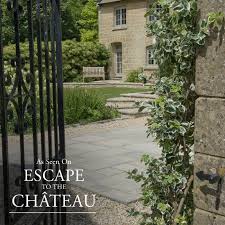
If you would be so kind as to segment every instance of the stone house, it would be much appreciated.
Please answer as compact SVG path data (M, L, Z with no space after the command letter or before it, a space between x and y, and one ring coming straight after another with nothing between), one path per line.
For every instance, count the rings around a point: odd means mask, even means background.
M152 46L154 43L154 37L148 34L147 33L146 26L149 20L157 19L153 16L146 17L145 15L149 7L149 0L100 0L98 4L99 24L99 41L103 44L111 51L111 62L109 70L109 79L121 79L126 80L128 73L133 70L140 68L143 68L146 75L150 76L157 68L153 55Z

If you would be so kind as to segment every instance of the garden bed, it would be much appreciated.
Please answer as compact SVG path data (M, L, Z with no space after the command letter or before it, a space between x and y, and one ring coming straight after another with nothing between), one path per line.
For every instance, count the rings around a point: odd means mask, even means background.
M139 88L112 87L96 88L80 88L64 88L64 101L65 121L67 125L78 123L86 123L104 120L113 119L120 116L117 110L111 107L106 107L106 100L113 97L117 97L121 95L121 94L143 92L147 89Z

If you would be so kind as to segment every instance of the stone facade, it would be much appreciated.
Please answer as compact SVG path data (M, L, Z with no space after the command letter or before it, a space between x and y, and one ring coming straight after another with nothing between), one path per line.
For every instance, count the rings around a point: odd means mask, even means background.
M147 50L148 46L152 46L154 43L154 37L147 35L146 26L148 19L145 15L148 9L149 5L149 0L111 0L103 1L105 0L99 2L99 38L100 42L106 46L110 50L111 54L111 63L109 71L110 77L111 79L118 76L122 76L123 80L126 80L127 74L132 70L140 68L144 68L146 75L150 76L157 67L156 65L147 65ZM115 25L116 15L116 9L121 8L126 8L126 24L121 26ZM122 73L117 75L116 54L116 50L117 46L121 46L122 52Z
M196 101L195 146L195 170L194 193L194 200L196 208L194 218L194 225L221 225L225 224L225 182L222 183L222 190L220 194L218 187L218 181L212 182L207 181L207 176L211 174L217 174L218 168L225 167L225 85L225 52L224 31L222 30L221 32L212 34L210 38L207 39L206 46L199 50L196 65L196 91L199 96L198 100ZM198 5L201 19L207 18L207 13L225 11L225 1L199 0ZM204 176L200 176L200 174L204 174Z

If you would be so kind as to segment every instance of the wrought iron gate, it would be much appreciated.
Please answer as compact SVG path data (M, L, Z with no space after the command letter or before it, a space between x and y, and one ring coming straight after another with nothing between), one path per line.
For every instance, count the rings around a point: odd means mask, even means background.
M66 216L65 209L59 207L54 210L45 208L38 212L30 214L32 212L30 208L13 208L11 203L14 192L22 194L42 194L41 186L40 182L25 182L25 168L30 168L34 170L40 168L44 170L48 168L52 169L57 172L59 169L65 172L66 166L61 163L54 165L45 163L52 160L59 161L65 157L64 113L63 112L63 92L61 30L60 9L60 0L0 0L0 108L1 110L0 115L2 142L2 160L0 160L0 165L2 168L3 181L1 181L4 185L3 191L4 201L4 222L0 221L1 224L8 225L17 224L56 225L66 224ZM14 56L10 60L4 58L3 34L2 30L3 22L2 7L6 6L13 19L14 40L15 48ZM20 22L22 14L27 21L29 54L25 57L22 53L20 38ZM48 190L62 195L66 190ZM44 162L41 166L37 164L38 158ZM14 140L14 145L10 146L10 140ZM24 143L29 139L31 146ZM12 138L11 132L18 135ZM14 159L13 163L10 158Z

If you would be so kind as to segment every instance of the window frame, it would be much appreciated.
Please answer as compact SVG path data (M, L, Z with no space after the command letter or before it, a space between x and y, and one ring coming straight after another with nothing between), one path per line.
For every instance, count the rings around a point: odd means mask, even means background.
M122 27L127 26L127 10L126 6L119 6L121 7L116 7L114 10L114 27ZM116 13L119 12L118 14Z
M158 65L156 63L155 57L154 59L154 54L153 50L154 52L153 46L147 46L146 49L146 65L149 66L154 66Z

